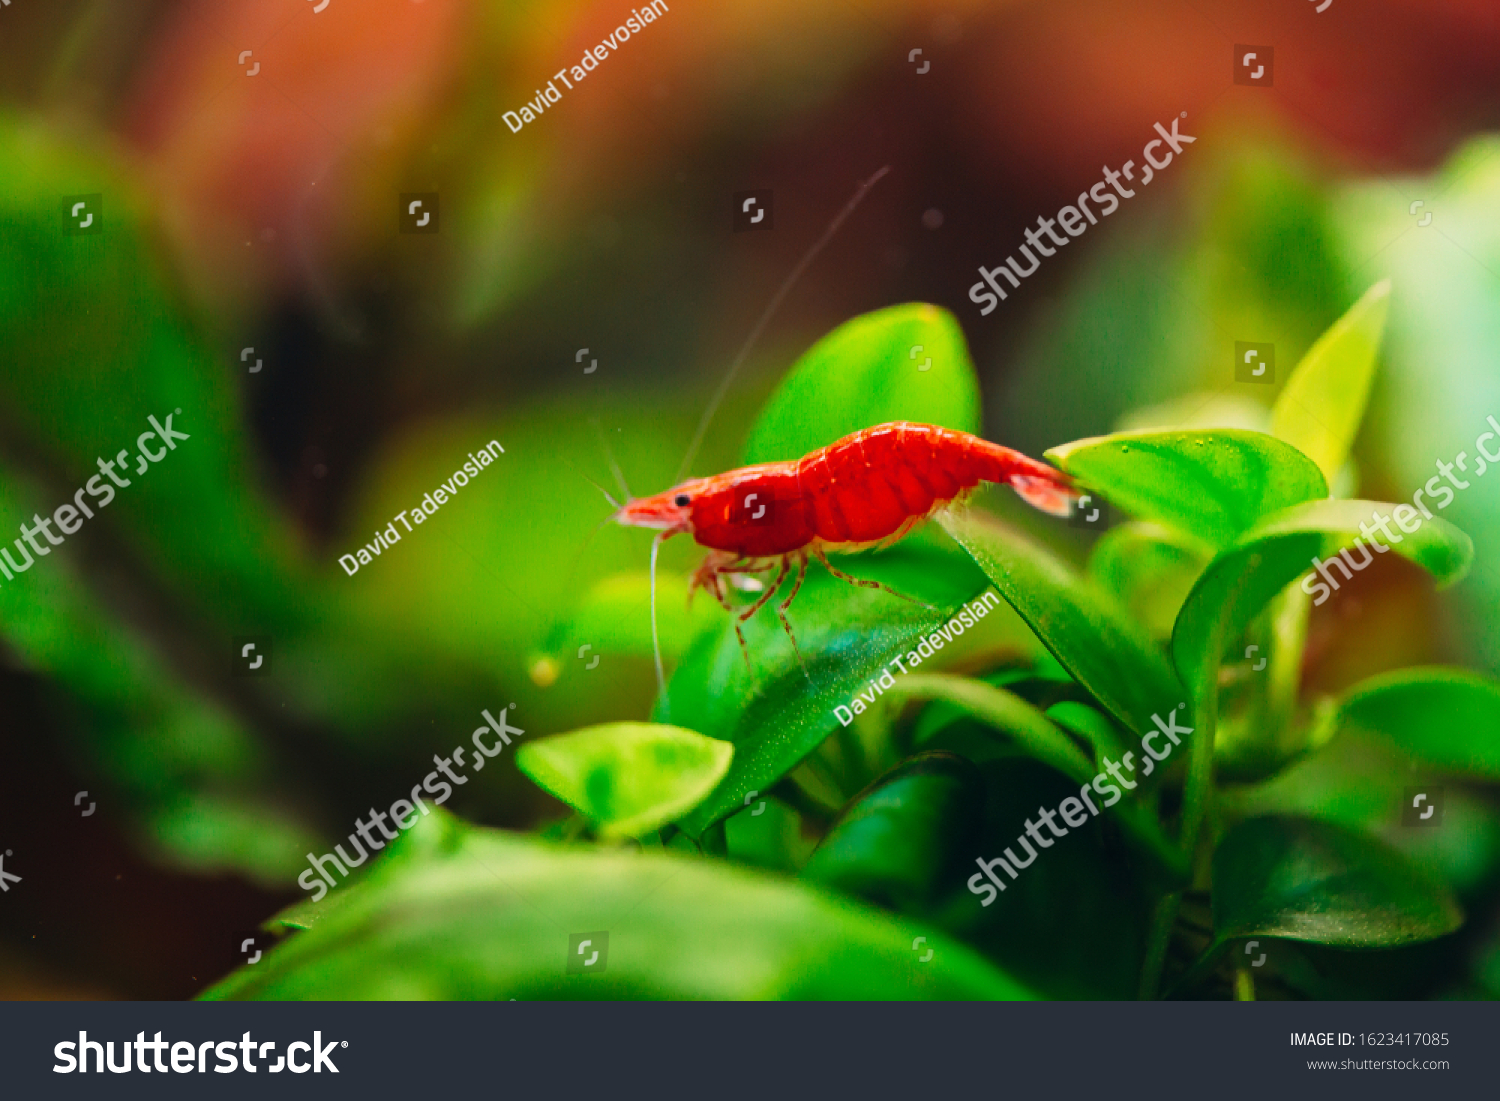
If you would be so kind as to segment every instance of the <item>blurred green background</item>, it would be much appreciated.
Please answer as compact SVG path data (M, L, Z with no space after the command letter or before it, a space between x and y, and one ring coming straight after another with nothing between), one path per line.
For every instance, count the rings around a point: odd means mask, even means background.
M1272 342L1286 371L1369 284L1393 279L1390 327L1356 465L1360 496L1404 501L1500 410L1500 19L1490 0L1345 4L1167 3L681 0L518 135L501 120L623 19L624 7L594 1L336 0L320 14L305 0L14 0L0 24L0 534L64 502L107 458L168 411L191 437L54 553L0 588L0 844L25 883L0 898L0 997L185 997L237 965L240 937L293 898L306 851L325 852L370 805L388 805L490 711L507 706L529 736L648 714L655 692L645 600L617 575L646 568L647 534L598 525L610 510L587 479L611 485L610 452L638 495L670 485L709 398L761 310L858 183L885 164L892 170L800 281L731 388L689 473L710 474L737 463L752 418L788 366L816 339L853 315L908 300L937 303L958 316L982 380L985 435L1028 452L1155 417L1258 426L1279 389L1234 383L1234 342ZM1473 575L1440 597L1416 571L1381 562L1313 617L1305 680L1329 692L1386 668L1441 661L1500 673L1500 481L1467 489L1445 514L1476 542ZM1048 215L1181 113L1196 142L1153 184L982 319L966 289ZM528 829L563 818L563 808L519 776L507 754L448 804L471 822ZM337 565L493 438L506 453L422 526L349 578ZM699 557L682 538L664 550L663 629L672 650L719 614L709 601L683 612L681 577ZM1470 921L1477 975L1500 992L1493 892L1478 883ZM772 232L733 233L730 196L757 187L776 192ZM1235 43L1275 44L1273 88L1231 83ZM438 192L440 233L398 233L399 194ZM233 676L232 638L270 636L271 675ZM64 196L102 195L102 233L69 235ZM1080 560L1084 538L1051 529L1054 545Z

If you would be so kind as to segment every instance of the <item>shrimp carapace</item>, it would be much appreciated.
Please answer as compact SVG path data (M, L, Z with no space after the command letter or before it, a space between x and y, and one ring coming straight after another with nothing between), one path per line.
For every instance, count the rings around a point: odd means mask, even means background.
M982 482L1008 484L1029 504L1053 515L1067 516L1078 496L1066 474L1023 454L960 431L920 423L893 422L861 430L796 460L759 464L684 483L661 494L627 503L612 517L621 524L658 529L658 540L683 532L711 551L694 575L692 588L708 588L725 608L732 611L722 587L721 577L765 572L780 565L776 579L748 609L738 614L735 630L745 648L739 625L772 598L795 562L798 572L791 594L777 606L778 615L796 646L786 611L803 581L808 555L818 558L835 576L854 584L891 590L877 582L856 579L831 567L826 550L857 550L897 540L930 515Z

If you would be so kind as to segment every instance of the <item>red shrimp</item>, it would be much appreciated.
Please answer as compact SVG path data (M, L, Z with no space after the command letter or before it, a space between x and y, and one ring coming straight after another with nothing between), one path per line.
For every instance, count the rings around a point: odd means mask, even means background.
M657 548L666 537L685 532L710 552L692 578L691 592L705 587L734 615L721 583L723 576L766 572L780 565L776 579L751 606L736 615L735 630L748 666L749 654L740 626L773 598L796 563L797 575L789 595L776 608L795 650L795 636L786 614L805 577L808 556L816 557L833 576L852 584L883 589L901 597L879 582L851 577L829 564L826 550L855 551L895 542L938 510L984 482L1009 484L1028 504L1054 515L1067 516L1078 496L1066 474L1023 454L963 432L921 423L893 422L860 430L797 460L759 464L684 483L652 497L629 501L611 517L619 524L659 529L652 556L653 578Z

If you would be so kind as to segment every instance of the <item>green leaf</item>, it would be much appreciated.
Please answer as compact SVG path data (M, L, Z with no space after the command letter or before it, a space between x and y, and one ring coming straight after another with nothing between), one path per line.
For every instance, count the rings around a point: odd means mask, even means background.
M952 885L954 873L965 868L981 824L985 798L983 780L975 766L956 754L920 753L890 770L850 803L811 855L801 877L843 893L906 912L925 908L943 887Z
M1138 734L1152 729L1151 713L1177 706L1182 690L1162 653L1141 628L1120 609L1112 597L1087 585L1068 565L1010 529L972 513L967 516L943 515L942 525L970 554L1060 663L1113 714Z
M596 726L527 743L516 751L516 766L542 788L577 810L597 826L603 837L637 836L657 828L696 806L725 775L735 751L731 744L679 727L656 724L623 722Z
M960 944L933 931L792 881L714 861L661 852L555 845L496 830L470 828L438 810L401 836L361 880L342 885L320 904L295 907L280 923L301 929L206 992L205 999L327 1000L410 999L451 1000L870 998L1029 998L1031 992ZM568 974L569 935L595 931L610 937L599 973ZM934 956L923 964L911 947L917 935L926 936Z
M1351 688L1341 704L1338 722L1370 732L1420 764L1451 773L1473 776L1489 781L1500 781L1500 684L1492 678L1453 668L1432 667L1406 669L1370 678Z
M910 302L859 316L831 331L801 357L766 404L751 431L744 452L745 464L794 459L862 428L897 420L934 424L971 433L979 433L981 404L978 382L962 332L952 315L936 306Z
M1155 638L1169 638L1178 613L1193 584L1211 558L1211 550L1194 537L1160 524L1137 521L1114 526L1098 538L1089 557L1088 572L1091 579L1115 596L1136 620L1144 624Z
M1272 936L1342 947L1390 947L1434 939L1458 929L1464 917L1448 889L1388 846L1368 836L1327 822L1304 818L1261 817L1236 826L1219 844L1213 859L1215 941L1254 936Z
M1199 701L1213 682L1225 649L1280 590L1312 566L1313 559L1328 560L1360 534L1360 523L1370 524L1375 513L1396 507L1384 503L1356 500L1321 500L1296 506L1262 522L1216 556L1194 587L1182 609L1173 632L1172 653L1180 675ZM1473 544L1465 534L1436 516L1390 546L1390 550L1430 571L1442 588L1462 578L1473 558ZM1312 589L1324 583L1308 581Z
M1295 504L1328 496L1327 483L1313 462L1291 446L1263 433L1220 428L1215 430L1133 432L1080 440L1048 450L1047 457L1086 486L1138 519L1160 521L1217 546L1228 544L1263 517Z
M913 651L984 585L984 576L964 554L905 544L885 552L842 560L839 567L853 575L882 581L898 592L943 610L941 615L887 593L844 583L811 562L804 585L788 612L802 658L801 665L773 608L766 608L742 626L752 666L748 668L727 616L720 632L697 639L673 675L652 717L689 727L735 744L735 759L722 784L699 806L676 824L695 838L710 824L742 809L749 791L767 792L841 724L834 708L851 706L862 691L875 698L869 707L885 706L883 694L870 683L898 670L890 661ZM1023 630L993 595L977 623L942 645L939 654L923 660L925 667Z
M1388 312L1391 283L1385 279L1369 289L1353 307L1321 336L1294 370L1272 410L1272 433L1315 461L1330 485L1346 461L1363 419Z

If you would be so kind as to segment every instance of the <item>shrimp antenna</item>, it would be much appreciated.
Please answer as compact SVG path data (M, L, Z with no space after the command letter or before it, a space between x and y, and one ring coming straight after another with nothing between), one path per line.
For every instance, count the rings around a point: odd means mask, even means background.
M709 424L725 397L736 375L771 319L798 280L868 193L891 169L887 164L859 185L853 197L835 217L821 236L808 251L776 292L734 360L700 420L685 457L673 482L681 482L701 446Z
M579 472L582 477L602 493L607 501L618 510L623 507L603 486L587 475Z
M627 503L636 499L629 489L621 470L613 454L606 435L603 431L598 418L593 418L591 422L597 433L611 471Z
M656 584L658 555L661 544L670 533L662 530L653 538L650 563L650 603L653 647L656 676L658 681L659 695L663 702L664 716L667 703L663 663L658 631L656 598L657 590Z

